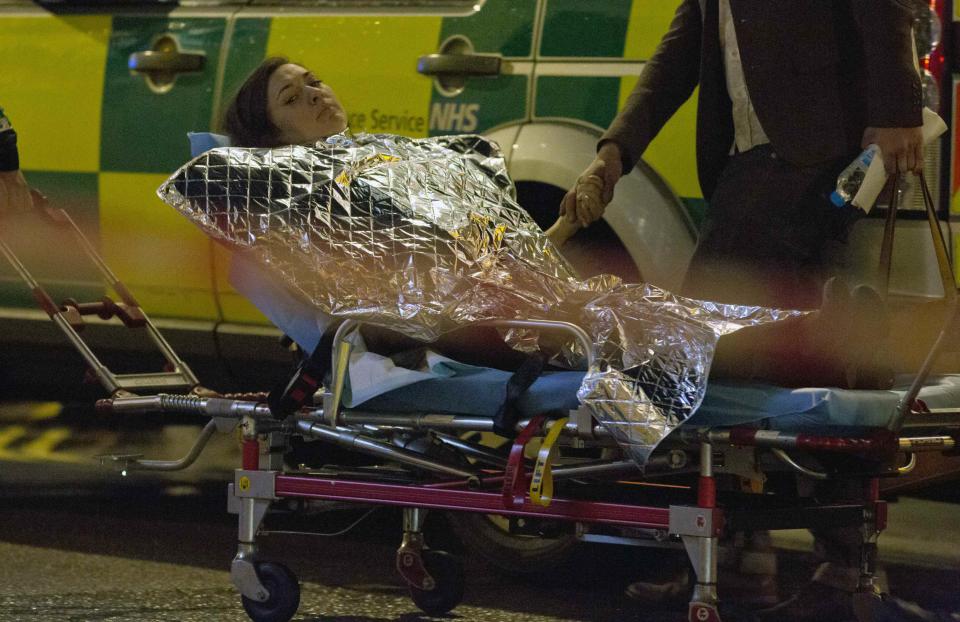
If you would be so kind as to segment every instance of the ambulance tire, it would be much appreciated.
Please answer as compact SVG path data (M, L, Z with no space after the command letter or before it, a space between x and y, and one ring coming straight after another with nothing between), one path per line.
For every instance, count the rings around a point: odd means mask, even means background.
M436 583L432 590L424 590L409 585L410 595L417 607L427 614L433 617L443 616L460 604L464 596L465 582L465 575L463 567L459 559L447 552L438 550L424 550L421 555L425 569Z
M556 571L561 566L570 562L578 548L578 541L574 535L566 533L553 537L539 537L509 533L508 529L499 523L506 519L477 513L451 512L445 515L452 531L470 553L475 554L502 573L511 576L520 576L544 574Z
M606 222L601 219L573 236L562 248L562 254L583 278L603 273L615 274L628 283L642 282L641 273L618 236ZM517 191L517 200L544 231L556 221L560 203L567 190L546 183L529 181L519 181L515 183Z
M269 598L262 603L242 595L242 604L248 616L255 622L287 622L293 618L300 605L300 586L296 575L288 568L282 564L269 562L260 562L255 565L257 577L269 593Z

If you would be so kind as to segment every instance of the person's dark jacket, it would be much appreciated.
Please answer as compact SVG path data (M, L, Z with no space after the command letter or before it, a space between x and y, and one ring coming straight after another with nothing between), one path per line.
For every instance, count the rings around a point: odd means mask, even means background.
M912 127L921 126L922 92L912 47L913 0L730 0L746 83L756 114L775 152L791 163L806 166L857 153L865 127ZM634 90L601 141L612 140L622 148L624 172L631 170L656 134L699 84L697 127L697 162L701 189L708 200L725 165L735 135L720 43L718 0L682 0L670 28L645 66Z
M9 121L5 116L3 109L0 106L0 172L7 172L19 170L19 161L17 145L17 136L15 131Z

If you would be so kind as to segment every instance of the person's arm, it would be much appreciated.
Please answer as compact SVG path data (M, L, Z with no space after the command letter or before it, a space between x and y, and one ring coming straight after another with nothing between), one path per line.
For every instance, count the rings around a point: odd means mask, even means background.
M19 169L19 157L17 147L17 137L14 129L0 107L0 214L13 209L29 209L33 203L29 188Z
M637 83L621 110L599 141L598 149L610 140L619 147L622 160L621 174L626 174L634 167L649 144L674 113L692 94L699 81L703 21L698 0L684 0L678 8L668 31L661 40L654 54L644 65Z
M546 237L550 240L553 245L559 249L565 244L567 240L578 232L581 228L580 224L576 222L571 222L562 216L556 220L554 224L545 231Z
M914 6L909 0L852 0L852 7L867 66L868 102L867 128L863 137L863 146L876 142L883 154L885 166L888 172L921 171L923 166L922 123L922 87L916 64L913 34Z
M621 110L599 141L597 156L577 182L596 176L603 180L602 205L589 203L589 195L573 187L561 202L560 213L573 223L578 221L583 227L600 218L605 207L612 199L615 184L634 167L649 144L674 113L692 94L699 81L703 21L698 0L684 0L676 12L668 32L664 35L652 57L645 63L637 83ZM587 196L587 203L578 200Z

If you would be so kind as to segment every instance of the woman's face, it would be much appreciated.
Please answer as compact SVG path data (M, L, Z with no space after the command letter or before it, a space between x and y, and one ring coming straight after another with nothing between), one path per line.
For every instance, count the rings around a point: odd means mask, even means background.
M279 140L285 144L308 144L341 132L347 127L346 114L332 90L313 75L309 70L294 64L286 64L279 67L270 77L267 92L267 109L270 120L280 131Z

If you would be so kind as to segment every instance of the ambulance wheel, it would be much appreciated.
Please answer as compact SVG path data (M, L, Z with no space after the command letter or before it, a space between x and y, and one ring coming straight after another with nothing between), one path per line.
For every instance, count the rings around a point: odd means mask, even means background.
M256 564L256 574L260 581L269 593L269 598L261 603L242 595L242 604L248 616L255 622L287 622L293 618L299 606L300 600L300 588L296 575L284 565L270 562L261 562Z
M435 582L435 587L431 590L423 590L409 585L410 594L412 599L419 609L431 616L442 616L457 606L462 600L464 595L465 577L462 565L458 558L446 552L437 550L424 550L422 554L422 560L425 568Z
M552 538L510 533L509 519L496 515L462 512L448 512L446 518L453 532L471 554L476 554L502 573L513 576L535 575L554 571L559 566L570 563L579 549L579 543L573 534L561 533Z

